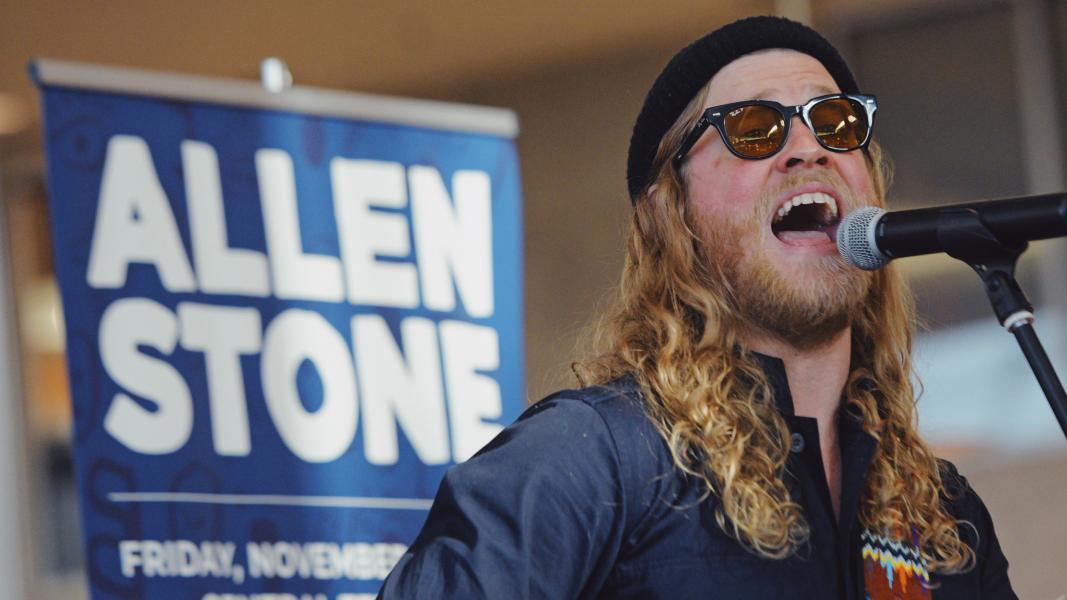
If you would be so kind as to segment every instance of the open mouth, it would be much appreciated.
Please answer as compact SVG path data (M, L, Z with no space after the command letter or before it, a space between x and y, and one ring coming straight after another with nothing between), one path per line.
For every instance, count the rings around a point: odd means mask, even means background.
M787 243L813 244L823 242L833 242L839 220L837 205L833 196L820 192L798 194L780 206L772 221L772 231L780 241Z

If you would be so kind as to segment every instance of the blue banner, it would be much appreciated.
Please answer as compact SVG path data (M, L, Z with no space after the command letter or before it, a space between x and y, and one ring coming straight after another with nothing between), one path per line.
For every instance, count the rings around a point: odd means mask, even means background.
M73 445L92 598L270 598L357 599L372 595L421 526L444 470L474 453L520 413L524 403L520 181L516 153L510 136L445 129L70 87L43 81L42 87L55 261L63 302L74 413Z

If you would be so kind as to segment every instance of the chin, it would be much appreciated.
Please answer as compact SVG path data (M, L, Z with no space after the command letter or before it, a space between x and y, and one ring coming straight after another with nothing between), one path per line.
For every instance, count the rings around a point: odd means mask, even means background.
M736 271L731 278L743 312L748 320L760 328L799 348L816 347L831 341L849 325L867 295L871 281L870 273L848 267L835 255L822 260L801 262L796 265L784 265L780 262L762 261Z

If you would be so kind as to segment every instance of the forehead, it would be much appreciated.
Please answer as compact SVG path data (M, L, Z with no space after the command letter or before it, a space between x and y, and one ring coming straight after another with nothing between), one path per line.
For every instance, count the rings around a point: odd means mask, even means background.
M815 96L840 92L839 87L823 65L815 58L793 50L779 49L769 49L743 56L726 65L713 76L709 83L706 106L712 106L750 99L765 99L778 101L784 104L800 104Z

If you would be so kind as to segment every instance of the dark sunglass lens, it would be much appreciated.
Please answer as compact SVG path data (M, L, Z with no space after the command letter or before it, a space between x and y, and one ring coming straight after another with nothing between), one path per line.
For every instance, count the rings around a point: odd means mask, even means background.
M723 120L729 143L733 149L743 156L751 158L759 158L770 155L779 149L783 143L785 132L785 121L781 114L773 108L760 105L751 105L737 108L728 112Z
M836 98L819 102L811 108L809 116L816 135L825 146L838 150L852 150L860 147L867 137L869 130L869 125L864 107L857 101L846 98Z

